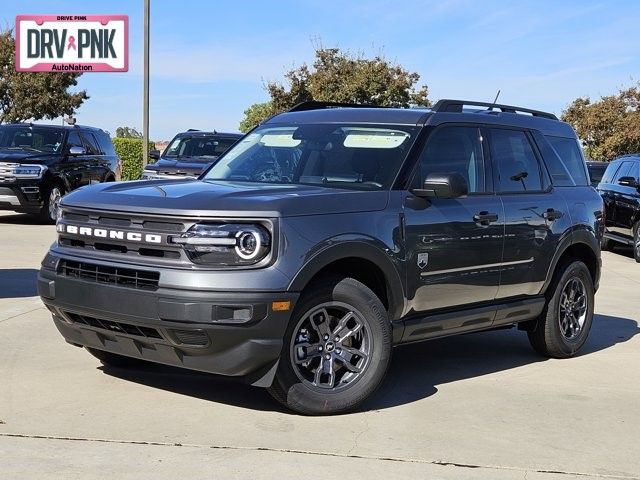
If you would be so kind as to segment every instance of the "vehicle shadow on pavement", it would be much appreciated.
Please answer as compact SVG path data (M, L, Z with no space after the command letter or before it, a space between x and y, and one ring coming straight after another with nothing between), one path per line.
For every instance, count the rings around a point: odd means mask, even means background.
M378 410L410 403L426 398L438 392L437 385L460 381L515 368L545 360L533 351L524 332L512 329L478 333L452 337L400 347L394 351L394 357L386 379L379 391L363 405L360 411ZM104 373L118 378L196 398L256 410L289 413L270 397L265 389L257 388L223 377L165 366L151 364L135 369L101 368ZM580 355L587 355L629 340L640 332L636 320L603 315L596 315L589 339Z
M34 215L22 214L10 214L8 215L0 215L0 224L26 225L45 225L38 217ZM52 224L51 228L55 228Z
M394 357L385 382L377 393L363 405L363 410L377 410L409 403L425 398L437 393L437 385L455 382L511 369L534 363L547 361L531 348L526 333L515 329L499 330L458 336L400 347L395 350ZM595 315L593 326L586 344L578 355L587 355L629 340L640 333L640 328L635 320L605 315Z
M38 269L18 268L16 269L0 269L0 299L7 298L13 298L32 297L37 295L37 279Z

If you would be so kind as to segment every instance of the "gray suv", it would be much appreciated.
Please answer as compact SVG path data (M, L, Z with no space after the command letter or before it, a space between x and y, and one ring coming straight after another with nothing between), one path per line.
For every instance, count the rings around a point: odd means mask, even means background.
M585 343L591 327L600 271L600 243L604 227L602 199L589 183L586 167L573 129L551 114L512 106L442 99L431 109L362 108L356 105L305 103L272 118L248 133L196 181L143 181L88 187L63 198L57 240L43 261L38 282L39 292L62 336L73 345L84 347L108 366L129 367L142 360L237 377L266 388L286 407L305 414L329 414L352 410L373 393L385 377L394 346L456 334L514 326L526 332L534 349L545 357L573 357Z

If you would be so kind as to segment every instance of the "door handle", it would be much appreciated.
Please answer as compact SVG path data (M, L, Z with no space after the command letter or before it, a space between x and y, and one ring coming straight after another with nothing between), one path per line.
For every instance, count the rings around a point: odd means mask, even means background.
M544 218L551 221L556 220L562 217L563 213L559 211L549 208L543 214L543 218Z
M474 222L479 223L484 225L488 225L490 223L498 221L498 214L485 211L483 211L476 214L473 217Z

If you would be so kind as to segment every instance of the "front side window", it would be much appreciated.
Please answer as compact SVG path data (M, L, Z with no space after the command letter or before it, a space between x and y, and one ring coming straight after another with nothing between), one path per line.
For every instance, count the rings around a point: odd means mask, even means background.
M501 129L491 129L491 149L494 167L496 171L497 191L502 192L533 192L542 190L540 167L531 145L524 131Z
M622 164L615 175L614 179L614 183L617 183L620 179L620 178L629 176L633 166L633 163L630 161L626 161L622 163Z
M390 188L417 134L418 127L376 127L340 124L302 124L304 125L278 126L264 125L251 132L226 153L205 175L204 180L226 180L248 182L320 185L324 187L366 190L377 190Z
M601 180L601 183L612 183L615 175L620 166L620 163L613 163L609 164Z
M486 171L482 147L480 130L476 127L444 127L433 132L429 138L426 146L419 159L419 171L414 179L412 186L419 189L426 179L428 175L442 173L458 173L464 178L468 186L469 193L481 193L486 191Z
M64 130L52 128L40 128L36 126L31 127L27 126L23 127L4 126L0 128L0 149L7 150L21 150L30 152L53 153L59 153L61 149L64 137Z
M69 134L67 142L67 153L73 147L78 147L85 148L83 143L77 131L73 130Z
M216 158L226 151L236 140L231 138L223 138L219 137L198 135L199 136L181 136L175 138L164 152L163 157L170 158L174 158L178 160L196 157L209 157Z

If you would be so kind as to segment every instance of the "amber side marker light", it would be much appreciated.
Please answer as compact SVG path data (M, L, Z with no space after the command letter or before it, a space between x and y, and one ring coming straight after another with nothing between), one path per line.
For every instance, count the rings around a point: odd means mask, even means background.
M289 301L276 301L272 302L272 310L275 311L288 311L290 308L291 302Z

